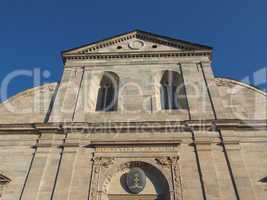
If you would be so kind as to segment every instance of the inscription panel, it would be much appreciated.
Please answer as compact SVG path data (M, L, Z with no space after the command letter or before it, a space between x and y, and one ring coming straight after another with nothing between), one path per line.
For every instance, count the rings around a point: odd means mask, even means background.
M96 149L96 153L109 153L114 152L112 153L135 152L141 152L145 153L158 152L177 152L178 150L178 145L139 145L118 145L120 146L115 145L113 146L105 146L97 147Z

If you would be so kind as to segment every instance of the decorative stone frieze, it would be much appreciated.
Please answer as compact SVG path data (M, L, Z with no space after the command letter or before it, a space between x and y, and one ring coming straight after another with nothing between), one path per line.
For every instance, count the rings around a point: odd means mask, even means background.
M107 54L109 53L103 54L96 54L68 55L65 56L66 60L107 60L126 59L132 58L137 59L146 59L157 58L168 59L172 57L195 57L208 56L212 55L208 52L204 51L200 51L190 52L192 51L184 52L177 52L173 51L175 52L147 52L142 54L138 53L126 53L118 55L119 54Z
M155 159L159 165L161 165L163 167L171 167L171 165L176 165L179 159L179 156L175 157L163 157L155 158Z
M107 168L112 165L114 164L115 158L107 157L97 157L93 158L93 160L95 164L95 165L99 165L104 167Z

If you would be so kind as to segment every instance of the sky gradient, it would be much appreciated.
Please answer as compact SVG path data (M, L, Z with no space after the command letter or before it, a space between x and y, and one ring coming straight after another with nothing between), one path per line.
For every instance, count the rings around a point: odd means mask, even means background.
M108 1L98 0L48 0L44 1L38 0L1 0L0 7L0 68L0 83L2 83L6 76L15 70L32 70L39 67L42 73L48 70L52 75L47 78L43 78L40 84L50 82L59 81L63 69L63 65L60 55L61 51L135 29L138 29L210 46L214 47L213 60L213 68L216 76L227 77L238 80L245 80L251 84L266 90L267 44L267 1L261 0L247 1L249 0L221 1L207 0L203 1L191 0L182 1L178 0L146 1L137 0L133 1L121 0ZM12 81L8 88L8 97L33 86L32 78L25 76L20 76Z

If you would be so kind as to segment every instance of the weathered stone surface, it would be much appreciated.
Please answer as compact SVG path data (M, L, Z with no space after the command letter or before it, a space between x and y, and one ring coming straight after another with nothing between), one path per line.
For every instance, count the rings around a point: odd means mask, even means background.
M159 36L141 31L134 31L110 39L64 52L63 56L65 65L61 84L49 84L20 93L0 105L0 178L7 181L0 181L0 200L120 200L132 199L139 200L151 199L176 200L184 199L197 200L254 200L265 200L267 196L267 154L266 93L245 84L233 80L214 77L211 66L211 48L205 46ZM114 72L119 78L118 106L113 112L96 111L100 87L110 88L110 84L102 85L103 73ZM172 71L179 76L175 90L178 100L178 110L163 109L162 86L162 77L166 70ZM140 167L146 175L146 187L137 195L130 194L124 179L132 167ZM137 188L139 179L135 179Z

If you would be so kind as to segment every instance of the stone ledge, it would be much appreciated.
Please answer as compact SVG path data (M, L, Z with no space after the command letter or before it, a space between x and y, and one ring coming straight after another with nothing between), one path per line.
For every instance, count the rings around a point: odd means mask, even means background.
M226 130L267 130L267 120L248 120L244 121L242 120L222 119L217 120L197 120L175 121L150 121L142 122L138 121L126 122L95 123L80 122L52 123L21 124L0 124L0 134L18 134L18 131L23 134L28 134L53 133L65 133L78 131L83 133L104 132L117 132L115 131L128 132L141 130L144 131L159 131L171 129L176 131L174 132L184 131L188 131L192 129L196 130L200 130L213 131L217 129Z
M115 140L111 141L97 140L92 140L90 144L94 146L98 146L113 145L132 145L130 144L139 145L153 145L170 144L174 144L178 145L181 144L181 140L148 140Z

